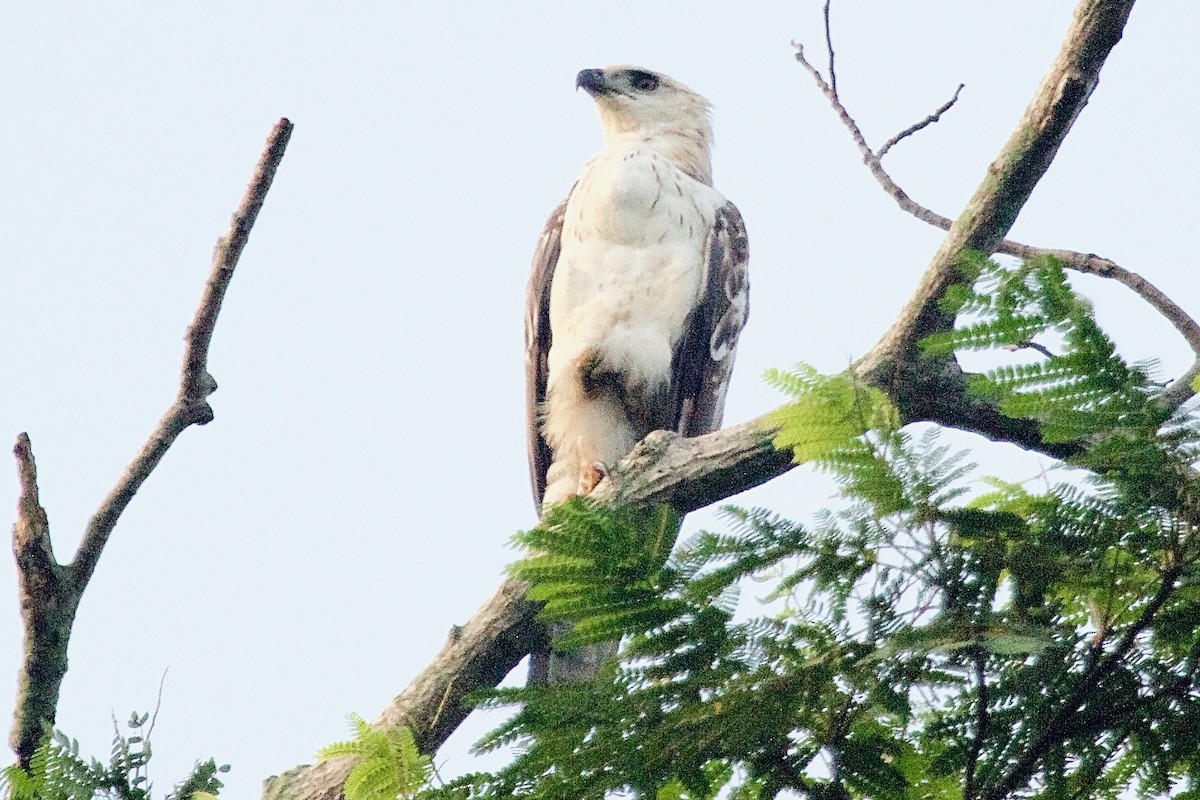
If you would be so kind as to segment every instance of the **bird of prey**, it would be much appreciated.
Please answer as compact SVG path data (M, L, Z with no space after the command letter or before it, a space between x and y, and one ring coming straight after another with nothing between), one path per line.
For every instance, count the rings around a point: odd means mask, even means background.
M704 98L664 74L624 65L579 71L575 84L595 98L606 145L588 163L567 197L552 213L537 246L528 287L526 315L526 364L529 459L534 497L540 512L575 494L587 494L648 432L667 429L689 437L719 429L737 341L748 314L747 236L739 210L712 187L710 106ZM554 654L548 667L535 658L530 680L557 682L577 679L565 675L556 679L554 661L576 654Z

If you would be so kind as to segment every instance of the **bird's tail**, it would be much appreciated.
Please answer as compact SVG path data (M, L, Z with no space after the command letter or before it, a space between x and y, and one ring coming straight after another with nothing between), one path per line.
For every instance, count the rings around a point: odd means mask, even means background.
M545 645L539 647L531 653L527 686L549 686L588 682L596 679L603 665L616 659L620 642L600 642L565 651L551 650L550 643L571 630L570 622L556 622L549 625L549 636Z

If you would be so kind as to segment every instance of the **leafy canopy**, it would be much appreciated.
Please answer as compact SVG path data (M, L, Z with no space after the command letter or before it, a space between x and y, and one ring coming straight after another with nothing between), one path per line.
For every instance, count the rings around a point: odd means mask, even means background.
M921 343L932 356L984 348L1036 353L1035 359L972 377L971 389L1011 416L1037 420L1047 441L1082 441L1076 477L1039 490L987 477L968 483L976 467L939 440L939 431L907 432L886 396L849 373L827 377L806 366L766 376L792 400L771 417L778 447L836 477L846 504L804 526L763 509L725 508L726 533L700 532L678 544L679 518L670 508L606 508L577 497L550 511L540 528L517 537L532 554L514 566L549 619L570 622L559 649L624 638L620 661L593 683L493 690L483 702L515 709L514 716L478 743L482 750L514 745L516 758L499 772L471 774L435 788L407 729L378 733L355 717L358 739L322 752L363 759L347 788L347 798L597 798L620 795L670 800L760 800L786 792L808 798L1109 798L1160 795L1200 799L1200 483L1195 472L1197 429L1190 417L1165 411L1146 365L1126 364L1056 262L1046 258L1007 268L979 256L963 262L965 282L949 290L942 304L961 324ZM758 615L738 615L739 593L749 580L770 586Z
M961 326L922 344L932 354L986 348L1028 351L1034 359L974 377L972 390L995 401L1006 414L1038 420L1047 440L1083 439L1087 447L1070 465L1086 477L1036 489L988 478L968 482L976 467L940 441L938 430L909 433L884 395L848 374L828 377L806 367L767 376L793 400L773 416L778 446L838 478L846 504L805 526L761 509L726 508L727 532L701 532L677 544L678 519L667 509L603 508L579 498L564 504L519 541L537 553L516 566L550 617L574 623L560 648L625 637L619 665L593 684L496 690L485 702L515 709L513 717L478 744L482 750L515 745L515 761L496 773L470 775L426 793L433 797L598 798L620 792L666 800L722 797L770 799L784 790L808 798L1114 798L1136 794L1200 798L1200 511L1194 422L1162 410L1145 365L1126 364L1054 260L1038 260L1009 269L979 257L963 264L967 279L944 298ZM747 580L770 586L758 615L734 614Z

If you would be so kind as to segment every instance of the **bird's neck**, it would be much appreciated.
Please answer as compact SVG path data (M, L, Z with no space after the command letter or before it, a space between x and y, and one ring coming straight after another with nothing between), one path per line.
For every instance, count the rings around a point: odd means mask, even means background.
M650 135L643 132L626 131L606 136L608 148L622 148L653 149L690 177L706 185L712 186L711 145L711 135L705 130L672 128L656 131Z

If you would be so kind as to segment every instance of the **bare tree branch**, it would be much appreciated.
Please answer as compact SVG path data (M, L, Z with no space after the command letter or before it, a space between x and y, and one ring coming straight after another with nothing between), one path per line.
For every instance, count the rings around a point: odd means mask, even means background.
M884 144L875 155L877 159L882 159L892 147L904 139L918 132L926 127L939 121L942 115L948 111L957 101L965 84L960 83L951 98L936 110L924 119L912 125L895 135Z
M798 63L808 71L821 91L834 109L864 155L869 154L874 158L874 153L865 140L860 128L850 115L840 100L835 89L807 59L804 53L803 43L792 41L791 45L796 51L795 57Z
M38 500L36 469L28 436L20 433L14 448L21 490L13 537L19 580L25 651L18 680L18 698L10 741L22 766L27 767L46 727L54 723L61 682L67 670L67 649L75 612L106 543L121 514L180 433L191 425L204 425L214 418L207 398L217 387L207 368L208 349L225 292L283 155L293 126L287 119L281 119L269 136L246 193L233 217L229 231L218 240L208 280L197 312L185 338L185 352L178 396L91 519L71 564L63 567L54 560L47 517Z
M921 360L915 344L927 335L952 328L954 319L940 310L938 302L947 288L957 280L959 259L965 251L995 252L1073 125L1099 81L1099 72L1108 54L1120 39L1134 0L1081 0L1059 53L1008 142L986 171L984 180L955 221L912 296L882 340L856 365L881 385L894 386L905 370L903 364ZM908 416L903 403L900 410Z
M28 434L20 433L14 446L20 489L17 517L13 527L13 548L17 569L19 604L24 633L22 667L18 675L16 704L10 742L22 767L28 769L33 754L42 738L45 723L53 721L63 677L67 668L67 643L78 604L78 596L63 579L63 568L54 560L47 514L39 502L36 466Z
M855 369L897 401L906 421L931 420L986 433L997 440L1012 441L1060 457L1078 450L1078 445L1049 446L1042 443L1035 422L1005 419L996 409L965 394L965 377L956 364L934 363L922 358L914 345L923 336L953 323L939 316L936 303L953 279L958 258L967 249L984 250L1002 240L1089 97L1107 55L1119 39L1134 0L1081 0L1058 56L1014 133L936 255L899 319ZM652 433L600 483L592 496L604 502L671 503L683 512L724 499L786 472L793 464L770 445L775 431L764 417L689 440L661 432ZM454 709L468 693L488 686L514 656L513 641L527 643L531 606L511 580L461 630L430 666L390 705L375 724L384 727L405 722L429 753L449 734L449 721L466 710L443 711L437 721L414 710L434 708ZM301 766L265 783L264 798L304 800L337 800L350 765L332 761L314 766ZM482 663L494 663L486 682L479 682L485 672L448 674L441 671L469 652ZM835 98L832 87L816 74L823 91Z
M180 433L191 425L205 425L213 419L213 411L206 398L218 388L207 368L208 350L226 290L286 149L293 127L288 119L281 119L270 134L246 192L232 218L229 231L217 241L210 271L200 305L185 338L185 350L178 396L91 519L71 565L72 579L80 589L88 582L106 542L121 514Z
M13 450L16 459L20 493L18 499L18 514L14 529L14 551L19 561L29 566L31 572L45 573L55 566L46 512L40 504L36 466L30 439L26 433L20 433Z
M1168 296L1142 276L1098 255L1068 250L1036 247L1005 238L995 245L993 251L1022 258L1030 258L1049 255L1059 260L1069 269L1118 281L1139 295L1167 319L1185 339L1198 358L1188 372L1176 379L1162 397L1163 404L1170 409L1176 409L1194 395L1191 384L1200 371L1200 325ZM857 123L840 99L835 89L807 59L801 44L793 42L797 60L809 73L855 142L869 170L883 189L904 211L933 226L949 231L953 221L916 202L902 189L882 166L882 158L896 143L935 122L956 102L964 85L959 86L952 98L928 117L889 139L878 151L872 150ZM826 15L825 33L828 47L831 36Z
M823 15L826 45L828 56L828 67L831 93L835 100L838 96L835 64L835 55L833 47L831 29L830 18L831 0L826 0L823 9Z

